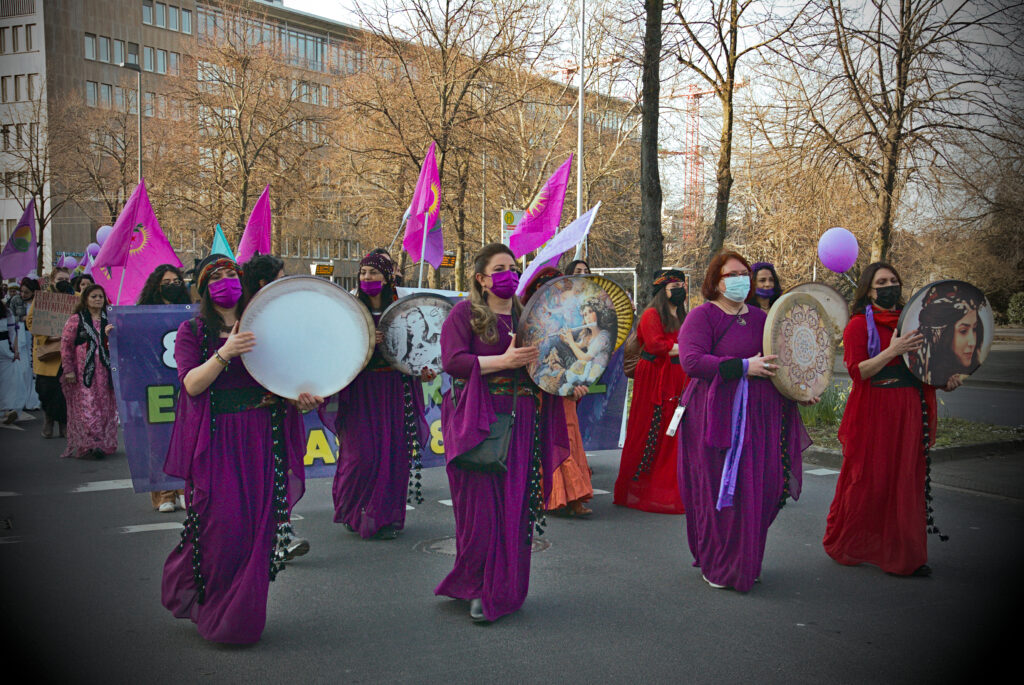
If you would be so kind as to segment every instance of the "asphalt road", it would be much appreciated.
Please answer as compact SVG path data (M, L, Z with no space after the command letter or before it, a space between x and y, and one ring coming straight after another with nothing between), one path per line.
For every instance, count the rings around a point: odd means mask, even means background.
M330 480L313 480L297 509L296 529L313 543L311 553L295 561L271 586L267 627L259 644L239 648L206 643L190 622L172 618L159 603L161 566L176 541L182 516L151 512L147 496L122 487L129 474L122 454L97 463L58 459L62 441L39 439L39 421L0 432L0 558L9 682L158 683L584 682L721 683L946 683L1014 662L1021 591L1022 501L935 486L936 517L951 541L930 543L932 579L897 579L870 567L844 568L823 553L820 542L837 475L807 465L803 499L783 510L769 537L762 582L747 594L710 589L691 565L681 517L661 516L615 507L609 494L597 494L592 519L551 519L544 550L534 554L530 596L522 610L491 625L472 624L466 603L433 596L432 589L451 567L452 557L436 552L454 532L446 479L441 468L426 471L423 489L427 501L409 513L405 532L395 541L362 541L331 521ZM616 451L592 456L595 487L610 491L618 468ZM26 668L14 677L14 663Z

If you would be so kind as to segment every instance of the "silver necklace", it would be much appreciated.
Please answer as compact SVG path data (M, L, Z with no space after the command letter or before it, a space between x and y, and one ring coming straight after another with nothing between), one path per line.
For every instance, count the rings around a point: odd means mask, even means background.
M726 310L726 314L727 313L736 318L738 325L745 326L747 322L742 317L741 313L743 308L743 304L741 303L740 307L735 313L731 313Z

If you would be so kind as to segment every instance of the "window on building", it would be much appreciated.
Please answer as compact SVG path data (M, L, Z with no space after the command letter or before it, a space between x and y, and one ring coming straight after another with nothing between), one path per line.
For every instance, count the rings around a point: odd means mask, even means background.
M147 46L143 46L143 62L142 66L143 70L152 72L154 69L155 53L154 48Z
M106 62L110 62L110 39L107 37L102 36L98 37L97 50L97 57L99 61Z
M125 62L125 41L115 39L113 42L113 56L112 62L115 64L120 64Z
M88 106L94 107L97 105L98 95L98 83L90 81L86 81L86 102Z
M181 32L187 34L192 34L192 11L185 9L181 9Z
M10 132L11 126L7 124L3 124L0 128L0 140L2 140L2 150L6 151L10 149Z
M167 72L172 75L179 75L180 54L175 52L169 52L168 55Z
M27 96L28 100L34 100L38 94L38 74L27 74Z
M154 117L154 109L155 93L151 92L145 92L144 94L143 107L144 105L143 116L148 117Z
M12 26L11 29L11 52L15 53L20 51L19 45L22 41L20 39L20 34L23 26Z
M153 0L143 0L142 5L142 18L143 24L150 25L153 23Z
M125 93L124 89L118 86L114 86L114 103L116 111L125 112Z
M167 74L167 50L157 49L156 52L156 66L155 71L160 74Z
M113 103L112 90L113 92L112 85L108 84L100 84L99 91L99 104L101 107L109 109Z
M35 29L36 24L27 24L25 27L25 51L33 51L33 41Z
M12 77L10 76L0 77L0 102L6 103L11 101Z
M14 75L14 84L13 101L19 102L25 99L25 75Z
M139 64L139 44L129 42L126 45L126 57L125 62L131 64Z
M8 48L10 40L10 27L0 27L0 54L5 54L8 52Z
M172 6L167 6L167 28L171 30L178 31L179 29L179 8Z
M86 33L84 46L85 56L86 59L92 60L96 59L96 35Z
M154 6L154 25L161 28L166 27L166 5L158 2Z

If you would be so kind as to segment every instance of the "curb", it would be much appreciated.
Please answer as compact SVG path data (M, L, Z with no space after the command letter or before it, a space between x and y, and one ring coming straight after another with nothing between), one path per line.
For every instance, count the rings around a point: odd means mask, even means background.
M930 452L932 463L938 463L958 460L971 459L986 456L1006 454L1024 451L1024 439L1007 441L982 443L934 448ZM803 460L817 465L838 468L842 465L842 454L840 450L816 447L812 446L803 452Z

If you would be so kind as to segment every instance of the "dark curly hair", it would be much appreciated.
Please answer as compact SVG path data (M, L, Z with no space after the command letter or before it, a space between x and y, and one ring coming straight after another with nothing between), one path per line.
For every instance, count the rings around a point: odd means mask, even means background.
M275 255L257 253L248 261L244 264L243 271L240 277L242 286L247 298L252 298L261 287L276 279L278 274L284 269L284 261Z
M161 305L165 303L160 291L161 280L168 271L174 272L180 280L184 280L182 272L179 268L169 264L163 264L156 267L152 273L148 276L137 300L136 304L141 305ZM177 303L180 304L188 304L188 302Z

